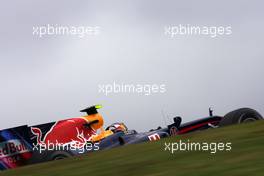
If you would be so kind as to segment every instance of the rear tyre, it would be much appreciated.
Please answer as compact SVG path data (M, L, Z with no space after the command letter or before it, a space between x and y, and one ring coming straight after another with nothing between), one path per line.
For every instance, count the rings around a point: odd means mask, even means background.
M225 126L229 125L236 124L244 123L253 122L257 120L263 119L263 118L256 110L248 108L241 108L230 112L225 115L221 121L220 120L219 126Z
M57 151L53 152L50 156L48 156L47 160L50 161L54 160L58 160L66 158L73 156L71 153L64 151Z

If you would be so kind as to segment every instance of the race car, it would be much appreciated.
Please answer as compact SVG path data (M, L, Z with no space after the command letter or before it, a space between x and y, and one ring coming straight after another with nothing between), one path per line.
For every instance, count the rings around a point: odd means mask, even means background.
M262 119L264 118L255 110L248 108L241 108L228 113L224 116L219 116L213 115L213 112L211 108L209 108L209 116L185 123L181 123L182 119L181 117L173 117L174 123L171 124L164 128L160 127L144 132L139 133L135 130L129 130L124 123L114 123L107 127L108 128L103 129L103 117L98 113L97 109L99 109L103 106L99 105L95 105L80 111L82 112L86 112L88 116L82 116L88 120L88 121L77 128L77 126L75 127L76 129L84 127L82 133L85 134L89 134L85 144L97 144L98 149L103 150L125 145L158 140L165 137L179 135L195 131L204 130L211 128L216 128L229 125L250 122ZM42 157L37 156L43 161L60 159L80 154L80 151L81 150L58 150L56 151L49 151L43 154L42 153ZM58 126L66 133L71 133L75 131L70 127L69 129L67 120L64 125ZM57 137L56 138L58 141L60 138L64 139L65 135L58 136L57 133L52 135ZM91 152L96 150L90 148L84 152L82 151L81 153L86 153ZM100 129L99 133L95 133L96 129ZM73 143L69 143L66 145L72 145ZM75 143L79 139L75 139ZM84 133L83 131L89 131ZM92 131L94 133L88 133Z
M262 119L264 118L255 110L248 108L241 108L228 113L224 116L214 116L212 109L209 109L209 116L185 123L181 123L182 119L181 117L173 117L174 122L166 127L160 127L144 132L139 133L135 130L129 130L124 123L114 123L104 129L104 119L97 110L103 107L100 105L95 105L82 110L80 111L88 114L86 115L49 123L31 126L24 125L24 126L3 130L0 131L0 138L1 142L0 151L0 169L7 169L29 164L60 159L81 154L112 148L125 145L158 140L165 137L179 135L200 130L205 130L211 128L216 128L228 125L250 122Z

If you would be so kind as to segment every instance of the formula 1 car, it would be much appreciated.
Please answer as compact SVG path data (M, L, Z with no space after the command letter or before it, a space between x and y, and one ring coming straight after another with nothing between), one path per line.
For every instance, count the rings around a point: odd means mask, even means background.
M223 116L217 116L213 115L213 111L209 108L209 116L185 123L181 124L182 118L180 117L173 117L174 123L171 124L164 128L159 127L146 132L139 133L134 130L129 130L124 123L115 123L104 129L103 127L104 123L103 117L96 111L101 108L101 105L95 105L80 111L87 113L87 115L45 124L30 126L25 125L20 127L2 130L0 132L0 169L14 168L18 166L47 161L60 159L85 153L94 152L94 151L108 149L120 146L150 141L158 140L165 137L179 135L195 131L235 124L244 123L259 120L264 118L256 111L249 108L242 108L231 112Z

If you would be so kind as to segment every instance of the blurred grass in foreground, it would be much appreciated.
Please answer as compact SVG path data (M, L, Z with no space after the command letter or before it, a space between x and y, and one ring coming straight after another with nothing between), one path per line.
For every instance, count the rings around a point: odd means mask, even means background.
M11 176L77 176L94 175L98 176L103 175L151 175L155 176L164 175L170 175L183 176L187 175L204 176L209 176L214 175L225 176L229 175L236 176L245 176L264 175L264 121L259 121L253 123L231 126L223 128L215 129L199 132L163 139L157 142L151 142L121 147L105 151L101 151L67 159L28 166L2 172L0 175ZM228 152L226 151L219 151L214 154L203 151L178 151L172 154L164 150L165 146L164 143L172 142L176 142L180 139L184 141L190 140L190 142L232 142L232 150Z

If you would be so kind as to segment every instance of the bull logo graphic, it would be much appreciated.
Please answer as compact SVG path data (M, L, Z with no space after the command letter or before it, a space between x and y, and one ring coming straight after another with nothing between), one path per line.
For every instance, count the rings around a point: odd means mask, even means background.
M49 143L57 144L55 143L64 144L75 143L80 144L84 144L88 141L90 141L91 137L96 134L96 131L91 128L88 128L83 125L87 123L86 119L82 117L77 117L79 118L74 118L66 120L59 121L54 124L47 133L43 135L43 134L40 128L36 127L31 127L31 131L36 137L37 144L42 145L46 145Z

